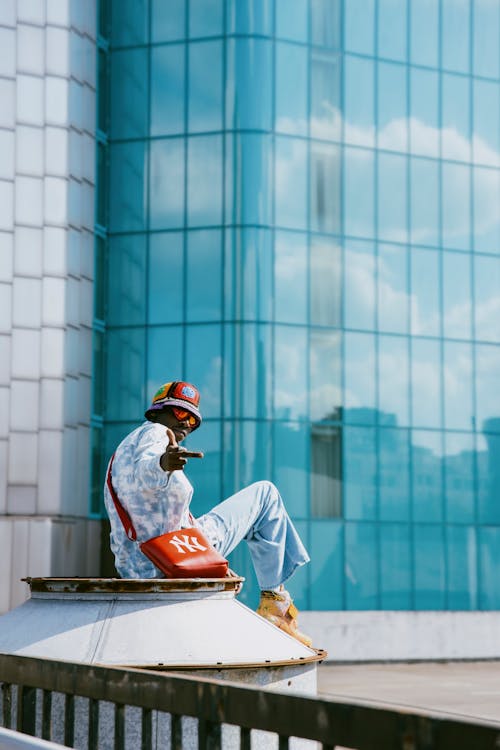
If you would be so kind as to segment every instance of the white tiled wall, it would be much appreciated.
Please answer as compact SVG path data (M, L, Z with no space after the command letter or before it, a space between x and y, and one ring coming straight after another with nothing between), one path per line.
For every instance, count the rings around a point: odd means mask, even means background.
M9 593L0 586L0 613L24 598L25 586L17 581L24 575L54 575L54 564L60 575L84 574L89 570L86 557L89 546L87 537L91 355L91 330L93 309L93 229L95 126L95 55L96 0L1 0L0 5L0 281L0 571L10 571ZM64 538L69 546L64 553L53 548ZM75 561L71 571L63 570L65 559Z

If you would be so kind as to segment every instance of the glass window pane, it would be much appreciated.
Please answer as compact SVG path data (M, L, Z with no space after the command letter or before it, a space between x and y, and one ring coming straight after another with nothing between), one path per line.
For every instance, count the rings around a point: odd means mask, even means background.
M308 433L301 424L290 422L273 422L273 440L274 480L284 499L288 513L293 517L307 518L309 508L309 460Z
M433 431L413 430L411 434L411 441L412 493L413 519L417 521L440 521L443 517L443 503L444 499L442 469L443 440L441 432Z
M407 197L407 157L398 155L388 154L380 152L378 158L378 194L377 199L378 217L378 234L381 239L397 242L406 242L408 238Z
M113 395L106 400L105 419L109 421L142 421L146 399L144 385L145 331L143 327L130 328L108 329L106 339L106 393Z
M152 16L151 23L152 42L162 42L183 39L186 37L186 4L185 0L168 0L168 4L163 0L151 0L151 12Z
M374 237L374 156L372 151L362 149L344 148L344 230L346 235L370 237Z
M439 202L438 195L439 177L438 162L425 159L411 158L410 163L410 230L412 243L439 246L438 232L439 224Z
M350 51L370 55L374 55L375 4L374 0L346 0L344 4L344 40L345 48Z
M191 38L197 37L221 35L223 32L224 0L189 0L189 34Z
M275 221L277 226L301 229L307 229L307 145L305 141L296 139L281 137L276 137L275 144Z
M225 311L225 319L270 321L272 317L273 293L273 260L271 232L267 229L245 228L238 227L226 231L225 263L224 279L225 287L224 301Z
M408 249L404 246L381 244L378 250L378 329L385 332L407 333L409 326L408 261Z
M376 419L375 366L375 336L371 334L346 332L344 342L344 389L345 421L351 423L373 423Z
M279 232L275 233L274 286L274 300L275 304L274 321L307 324L307 236L293 232Z
M500 254L500 171L492 169L473 168L474 230L474 247L476 251Z
M407 83L407 67L397 64L379 62L377 67L378 85L377 121L378 137L378 146L383 149L406 152L408 148ZM396 0L385 0L392 3Z
M439 105L439 77L436 71L410 67L410 149L412 153L437 157L439 156L440 142Z
M312 236L310 248L310 275L309 280L310 320L312 325L321 325L338 327L341 323L342 294L341 287L341 249L337 242L329 238Z
M470 29L471 25L470 10L470 2L457 2L457 0L442 0L441 20L442 24L442 66L447 69L459 71L464 73L469 71L470 46Z
M348 240L345 245L344 252L344 317L345 327L373 330L375 329L376 277L376 263L374 247L372 243L352 240Z
M226 177L226 203L225 214L227 223L236 224L259 224L268 225L272 224L272 147L271 135L262 135L249 133L226 136L226 151L225 155Z
M327 420L335 420L340 418L341 394L341 332L317 331L312 330L311 334L310 347L310 412L312 421Z
M182 322L184 315L184 261L183 234L176 232L150 234L149 241L148 292L147 296L148 308L148 324L163 324L177 322Z
M500 46L498 42L500 35L500 4L488 0L473 0L473 21L472 26L474 34L473 45L473 70L475 75L498 78L500 70Z
M284 38L302 42L308 42L308 6L309 4L307 0L276 0L276 34L278 38Z
M445 487L446 517L447 521L458 523L473 523L475 519L474 495L475 479L475 457L474 434L447 432L445 436L445 453L444 457Z
M209 41L189 45L189 85L188 126L190 132L202 131L219 130L223 128L222 116L223 112L223 90L222 86L223 68L223 52L222 43L218 41Z
M211 320L221 320L222 316L222 235L219 230L189 231L187 239L187 287L186 291L187 299L186 315L187 321L207 322ZM206 280L210 279L209 285Z
M375 73L373 60L365 59L344 55L344 114L345 118L344 129L344 139L346 143L367 146L373 146L375 142L375 109L374 105Z
M439 0L419 0L409 4L410 14L410 59L413 64L419 64L434 67L438 67L438 58Z
M471 344L444 341L444 413L445 427L449 429L474 429L472 369L473 360Z
M376 444L375 429L366 427L345 427L343 431L343 462L344 500L345 508L344 515L346 519L355 519L374 520L376 516L377 477Z
M269 363L271 359L271 329L270 325L240 324L225 327L224 354L224 398L223 402L224 416L267 419L272 411L272 373Z
M148 119L148 101L147 48L112 52L111 57L111 83L110 87L112 116L110 120L111 138L138 138L146 136Z
M113 46L128 46L148 43L148 17L149 17L147 0L112 0L111 5L111 20L110 27Z
M500 166L500 84L496 82L473 79L473 102L474 108L473 137L472 142L473 148L474 162L484 164L488 166Z
M204 421L200 430L189 436L183 444L187 449L195 451L202 450L204 454L203 460L195 459L189 460L185 471L195 490L190 508L191 512L197 517L209 511L223 499L221 484L221 461L222 457L221 444L221 423L218 419L209 421Z
M276 42L276 75L275 108L275 129L279 132L295 134L307 134L308 88L308 48L284 42Z
M405 61L407 56L407 5L399 0L378 0L376 6L378 13L377 25L378 33L378 54L380 57Z
M238 490L253 483L271 475L271 458L270 454L271 438L271 423L263 421L243 421L235 423L236 441L233 445L239 445L241 453L236 459L240 465Z
M342 434L341 428L323 423L316 423L311 426L311 466L310 470L311 490L311 517L316 518L324 518L341 517L342 513L342 444L341 440Z
M414 528L415 572L415 596L414 605L416 610L441 610L445 608L445 573L443 527L439 525L423 524L416 524Z
M470 117L470 80L463 76L443 74L441 79L442 91L442 115L441 136L442 154L444 158L467 162L471 160Z
M94 329L92 335L92 354L93 358L92 365L92 415L103 416L105 408L105 334L98 330ZM100 426L98 431L102 432ZM102 486L102 476L100 480Z
M471 250L470 215L471 211L470 200L470 167L457 164L444 163L442 165L442 222L443 244L452 249Z
M311 609L316 610L339 610L344 608L343 597L344 557L343 532L343 524L335 521L322 520L311 523L311 538L310 549L314 550L309 567L311 579Z
M146 264L147 260L145 235L138 235L128 236L110 237L108 244L108 317L107 322L111 325L144 325L146 321Z
M498 385L500 377L500 346L475 344L476 368L476 397L477 423L475 428L479 431L488 430L488 424L496 424L495 420L500 416L500 389Z
M274 334L274 397L275 419L304 419L308 414L307 374L308 367L307 346L307 329L277 325Z
M474 256L474 261L475 335L476 339L485 341L500 342L500 258L483 256Z
M378 352L379 373L378 380L378 412L379 423L394 426L405 426L409 424L409 362L408 339L401 337L389 336L379 335Z
M148 326L147 331L147 384L148 404L152 397L162 383L183 379L183 330L181 326ZM165 356L168 351L168 357Z
M145 142L133 142L135 143L114 144L110 146L110 182L109 195L110 207L109 228L111 232L140 231L145 229L146 190L147 170L146 159L147 155Z
M222 153L223 143L222 136L196 136L188 139L188 225L193 226L221 225L222 221Z
M324 47L340 48L341 24L341 2L338 0L311 0L310 4L311 14L311 35L312 43Z
M498 458L500 447L500 435L485 431L484 435L478 436L477 466L478 474L478 514L480 523L499 525L500 521L500 505L498 501L500 489L500 465ZM499 430L499 422L498 417L485 425L486 429Z
M377 583L377 532L375 524L367 523L347 523L345 530L345 568L346 608L353 610L373 610L378 608Z
M339 54L323 50L317 50L313 48L310 52L310 75L311 79L310 84L310 128L311 136L327 140L340 140L341 136L340 94L341 88L341 59Z
M385 521L407 521L410 517L410 446L408 430L391 428L379 429L379 519Z
M272 43L268 40L249 38L228 39L227 46L226 80L226 127L230 129L255 129L272 130L272 76L273 72L272 51ZM245 92L244 97L239 94Z
M479 549L479 563L480 567L479 576L479 608L483 610L498 610L500 607L500 577L498 573L500 562L500 528L483 528L478 529Z
M412 569L410 555L411 546L410 537L410 527L405 524L395 524L385 523L380 525L380 584L381 608L389 610L404 610L411 609L411 591L412 587L411 574Z
M411 342L412 370L411 375L412 403L412 424L417 427L433 427L437 428L441 426L441 391L440 362L441 358L440 345L438 341L413 338Z
M186 362L185 366L186 380L195 384L199 388L201 396L200 407L204 417L221 417L221 368L222 360L221 356L222 338L221 325L209 325L191 325L186 327L185 332L187 336L186 343Z
M272 34L273 16L273 12L274 4L269 0L227 0L226 8L227 18L227 33L232 34L259 34L268 36Z
M339 147L323 143L317 143L311 142L310 189L311 212L310 221L312 230L327 233L338 233L340 229L341 183L341 155Z
M444 252L442 256L443 268L443 321L444 335L451 338L471 339L471 312L472 308L471 289L471 256L457 253Z
M181 133L185 131L185 44L180 44L151 48L151 135L165 135Z
M161 229L182 227L184 223L184 139L153 140L150 145L150 162L151 166L149 206L150 229Z
M105 517L105 510L103 506L103 478L106 473L106 467L105 462L107 458L104 446L104 431L102 427L91 427L91 464L90 513Z
M437 252L420 249L412 249L410 258L411 264L411 331L412 335L425 335L438 336L440 332L440 269L439 256Z

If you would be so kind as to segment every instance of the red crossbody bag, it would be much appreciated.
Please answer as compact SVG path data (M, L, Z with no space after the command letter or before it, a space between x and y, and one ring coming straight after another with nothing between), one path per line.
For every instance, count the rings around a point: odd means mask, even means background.
M141 550L164 574L166 578L220 578L225 577L228 571L228 562L210 543L201 531L194 526L162 534L146 541L138 543ZM112 473L111 475L114 454L109 465L106 481L118 515L123 525L128 538L137 542L137 535L130 516L119 500L112 484Z

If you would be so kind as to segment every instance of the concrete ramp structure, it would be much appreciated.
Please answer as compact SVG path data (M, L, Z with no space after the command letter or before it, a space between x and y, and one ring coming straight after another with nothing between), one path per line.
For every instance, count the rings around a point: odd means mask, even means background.
M322 651L308 648L255 613L235 598L241 578L167 580L159 579L28 578L32 596L22 605L0 617L0 653L4 653L97 665L189 672L200 676L257 686L268 689L315 695L317 691L317 664L327 655ZM223 747L238 747L232 728L226 726ZM267 733L259 733L259 749L275 747ZM312 748L314 743L295 739L291 745L295 748ZM186 735L186 747L196 747L195 729Z

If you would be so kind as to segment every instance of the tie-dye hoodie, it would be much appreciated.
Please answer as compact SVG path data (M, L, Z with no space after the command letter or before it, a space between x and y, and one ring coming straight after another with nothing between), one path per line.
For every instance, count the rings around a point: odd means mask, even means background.
M166 473L160 466L160 457L165 451L168 441L165 426L147 421L123 439L116 450L112 468L112 485L121 503L130 515L137 534L137 541L141 542L163 533L192 525L192 520L189 515L189 506L194 489L182 470ZM141 552L137 543L129 539L116 510L109 490L105 482L104 493L105 504L111 523L111 548L115 556L115 566L121 578L146 578L163 577L162 573Z

